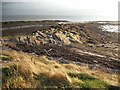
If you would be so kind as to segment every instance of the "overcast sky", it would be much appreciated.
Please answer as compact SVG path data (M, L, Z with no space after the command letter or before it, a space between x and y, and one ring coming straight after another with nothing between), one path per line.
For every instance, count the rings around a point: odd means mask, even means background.
M118 15L118 1L120 0L20 0L22 1L18 0L3 0L2 6L3 10L3 15L101 15L112 16L117 17Z

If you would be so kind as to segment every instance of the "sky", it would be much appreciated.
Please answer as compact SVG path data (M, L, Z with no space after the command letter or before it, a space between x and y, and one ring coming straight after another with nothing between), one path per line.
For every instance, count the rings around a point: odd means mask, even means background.
M118 17L118 1L120 0L2 0L3 4L2 2L3 15L103 15L107 16Z

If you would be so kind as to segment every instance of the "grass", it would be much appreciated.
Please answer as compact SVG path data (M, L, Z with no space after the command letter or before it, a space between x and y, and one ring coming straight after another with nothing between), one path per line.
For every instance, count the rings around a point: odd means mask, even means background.
M13 65L9 65L8 67L3 67L2 70L2 75L3 73L2 80L2 87L5 88L9 89L12 88L34 88L36 85L36 81L30 76L32 75L29 71L21 72L23 70L20 70L19 66L16 64L11 64ZM33 82L35 83L32 83Z
M99 71L90 70L86 67L84 67L78 66L74 64L60 64L55 61L51 60L50 60L45 56L35 57L34 55L21 52L13 51L3 51L3 55L6 55L12 57L13 59L11 63L7 63L2 67L3 75L2 73L3 81L2 79L3 84L2 88L43 88L50 88L48 87L55 88L77 88L105 88L109 85L115 84L116 86L117 79L117 75L112 75ZM110 84L106 83L111 80ZM15 61L18 60L17 62ZM32 61L31 59L32 57ZM113 78L110 78L111 77Z
M106 88L108 85L108 83L102 80L100 80L96 78L93 76L87 74L81 73L69 73L69 76L73 77L77 77L79 79L83 81L83 83L81 85L82 88Z
M79 73L75 74L77 73L69 73L68 75L72 77L76 77L84 81L85 80L95 80L95 78L94 77L87 74Z
M71 81L68 76L62 73L56 73L50 76L45 74L44 72L44 74L40 74L38 77L38 81L39 79L40 81L41 86L48 87L66 87L70 86Z
M87 80L83 82L85 83L82 84L82 88L107 88L108 84L106 82L99 80L93 80L91 81Z
M3 61L12 61L14 59L10 56L6 55L0 55L0 59Z

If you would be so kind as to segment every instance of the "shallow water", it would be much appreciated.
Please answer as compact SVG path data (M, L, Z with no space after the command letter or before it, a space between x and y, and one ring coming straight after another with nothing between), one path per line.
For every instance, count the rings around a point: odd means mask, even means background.
M118 29L118 25L102 25L102 27L103 31L116 32L120 32Z

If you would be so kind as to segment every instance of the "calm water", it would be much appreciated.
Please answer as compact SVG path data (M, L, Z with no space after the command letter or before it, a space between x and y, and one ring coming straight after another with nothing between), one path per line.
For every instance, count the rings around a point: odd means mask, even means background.
M47 15L43 16L33 15L11 15L7 16L3 16L2 18L2 21L23 21L28 20L32 21L39 20L66 20L76 22L92 21L115 21L118 20L114 17L102 16L86 16L88 15L84 16L86 15L82 16L51 16Z
M103 25L102 30L103 28L103 31L116 32L120 32L118 29L118 25Z
M117 21L117 19L113 17L99 16L50 16L46 15L44 16L30 15L10 15L8 16L3 16L2 19L3 23L5 21L29 21L44 20L65 20L74 22L78 22L91 21ZM118 32L118 26L116 26L110 25L112 26L108 25L106 25L102 27L103 29L103 31Z

